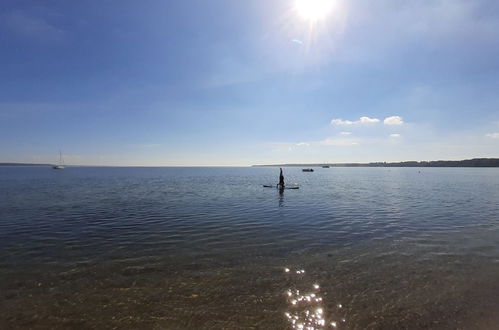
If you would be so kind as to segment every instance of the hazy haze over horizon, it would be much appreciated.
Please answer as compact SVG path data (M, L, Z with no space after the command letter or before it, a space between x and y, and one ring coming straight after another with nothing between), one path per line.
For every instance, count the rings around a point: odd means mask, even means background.
M491 0L468 1L464 0L409 1L323 0L331 5L324 16L311 18L311 14L297 9L295 0L253 1L119 1L70 2L59 0L48 2L6 0L0 8L0 162L54 163L61 149L68 164L93 165L239 165L286 163L332 163L447 159L451 160L499 156L499 3Z

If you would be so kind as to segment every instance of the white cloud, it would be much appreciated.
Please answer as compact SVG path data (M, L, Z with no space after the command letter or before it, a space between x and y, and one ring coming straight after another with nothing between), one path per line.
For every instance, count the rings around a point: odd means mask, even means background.
M377 123L381 121L380 120L375 118L370 118L366 116L362 116L364 117L361 117L359 121L360 121L361 125L362 124Z
M374 124L380 122L380 120L376 118L372 118L365 116L359 118L359 120L355 121L346 120L338 119L333 119L331 122L332 125L337 125L341 126L352 125Z
M344 136L348 136L351 135L351 132L340 132L340 135Z
M495 139L499 139L499 133L490 133L485 135L487 136L487 137Z
M387 125L400 125L404 124L402 117L398 116L391 116L384 119L384 124Z
M310 146L310 144L305 142L299 142L301 143L296 143L296 146Z
M392 134L390 134L390 137L393 138L399 138L402 136L400 134L396 133Z

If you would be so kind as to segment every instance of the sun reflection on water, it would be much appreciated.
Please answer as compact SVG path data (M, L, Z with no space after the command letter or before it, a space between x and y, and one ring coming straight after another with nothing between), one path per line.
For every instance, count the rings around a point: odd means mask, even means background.
M289 268L285 268L284 271L287 275L294 277L293 279L298 281L298 286L307 288L301 291L295 287L285 291L285 295L288 305L287 311L284 314L293 329L308 330L314 330L338 328L340 323L345 323L347 319L334 320L331 311L329 317L326 316L326 310L324 305L323 298L320 293L320 285L317 283L308 284L304 276L306 270L300 269L294 271ZM336 305L339 310L343 307L341 303Z

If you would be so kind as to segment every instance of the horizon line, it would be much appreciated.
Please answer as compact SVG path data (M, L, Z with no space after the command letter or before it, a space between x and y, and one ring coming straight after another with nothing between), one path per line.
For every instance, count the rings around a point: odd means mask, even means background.
M90 165L73 164L66 164L67 167L132 167L153 168L166 167L164 168L173 167L251 167L294 166L310 166L333 165L339 166L344 165L358 165L381 164L390 164L414 162L420 163L431 162L461 162L475 160L499 160L499 157L473 157L475 158L457 159L420 160L385 161L357 162L321 162L299 163L286 163L262 164L230 165L206 165L193 164L171 165L98 165L94 164ZM52 166L55 164L47 163L38 163L16 162L0 162L0 166Z

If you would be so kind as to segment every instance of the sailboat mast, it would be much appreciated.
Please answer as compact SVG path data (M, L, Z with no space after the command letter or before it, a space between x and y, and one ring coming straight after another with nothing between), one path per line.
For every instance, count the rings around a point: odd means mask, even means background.
M60 157L59 161L59 165L63 166L64 165L64 161L62 157L62 153L60 149L59 151Z

